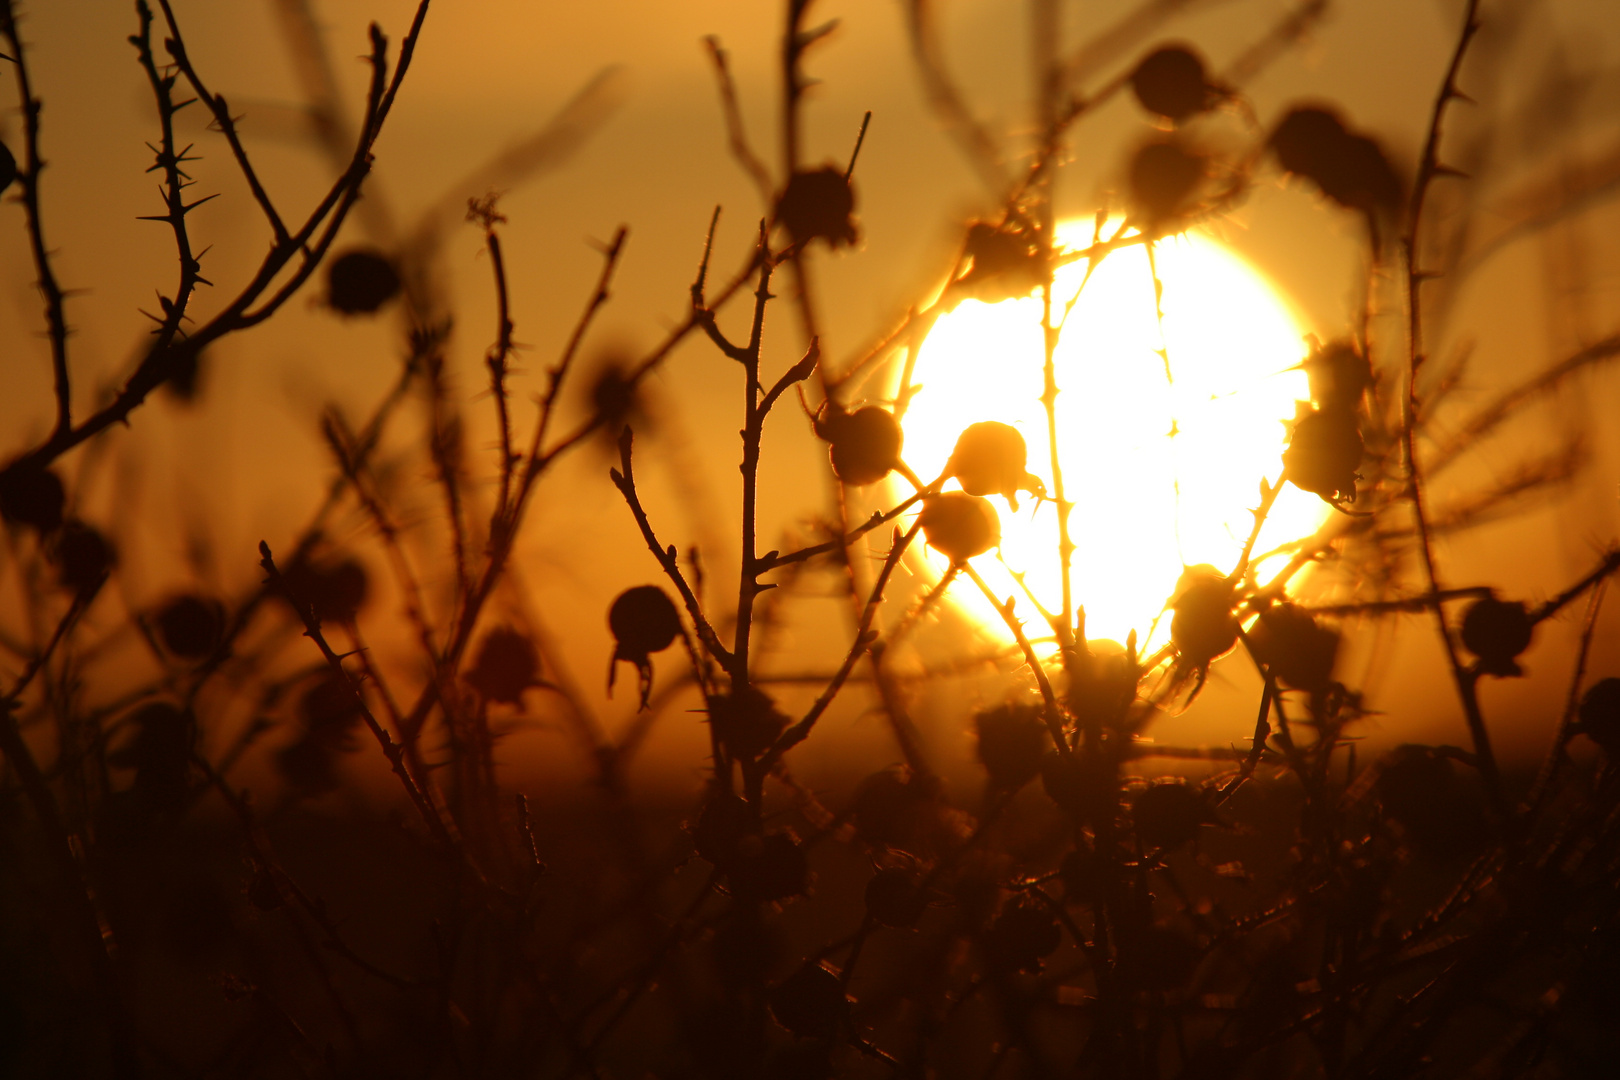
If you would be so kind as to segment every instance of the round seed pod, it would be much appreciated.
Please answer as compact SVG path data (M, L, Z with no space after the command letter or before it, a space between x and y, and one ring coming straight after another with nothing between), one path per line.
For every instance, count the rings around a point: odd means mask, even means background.
M881 847L917 852L929 846L931 829L937 814L936 797L938 792L928 781L900 768L890 768L873 773L860 782L855 791L853 817L858 834L866 843Z
M197 659L211 655L222 643L225 626L225 613L222 605L216 600L194 594L182 594L169 600L157 613L155 620L157 635L166 650L175 656L187 659Z
M1144 58L1130 76L1130 86L1139 103L1148 111L1179 122L1207 109L1213 94L1208 82L1202 59L1188 47L1176 45L1162 47Z
M14 462L0 472L0 518L10 525L31 527L41 534L53 532L62 525L65 502L65 492L62 482L53 471L43 467Z
M833 247L852 245L858 240L858 229L853 216L855 197L852 185L838 166L829 164L821 168L794 172L777 203L775 219L787 229L795 244L821 239Z
M680 633L681 625L674 603L662 589L654 585L641 585L626 590L615 599L609 611L609 625L617 644L620 659L642 658L669 647Z
M1004 495L1011 509L1017 510L1016 494L1020 489L1036 490L1040 482L1026 471L1027 447L1022 434L1013 426L993 421L973 423L961 433L946 466L947 474L957 478L966 493L977 496Z
M1051 745L1050 735L1037 707L1026 704L1006 704L975 715L978 757L988 773L993 787L1009 791L1018 789L1039 774L1044 754Z
M282 571L283 592L298 608L312 613L318 622L350 623L355 620L369 593L369 579L364 566L353 559L345 559L336 562L316 564L302 559Z
M78 593L89 593L98 587L115 565L116 555L111 543L95 528L81 521L67 521L55 537L53 556L58 568L59 579L63 587Z
M698 855L716 867L723 868L735 860L738 848L744 837L757 831L757 825L747 803L737 796L717 791L703 808L697 821L690 826Z
M903 438L902 428L889 411L877 406L868 406L851 413L838 413L830 416L824 427L831 442L830 457L833 470L843 483L856 486L867 485L882 479L898 464Z
M1501 601L1492 596L1476 600L1464 613L1460 636L1465 647L1478 658L1478 667L1481 672L1503 677L1522 675L1522 671L1515 659L1530 646L1534 627L1523 602Z
M1335 341L1317 348L1303 363L1308 376L1311 398L1322 412L1354 413L1364 393L1373 383L1372 371L1368 360L1351 341Z
M1128 188L1133 213L1154 226L1173 217L1184 208L1204 178L1205 160L1175 140L1160 140L1147 143L1136 152L1129 167Z
M1188 785L1172 781L1155 783L1139 793L1132 803L1132 820L1139 839L1146 849L1166 850L1181 847L1196 838L1200 826L1214 823L1213 815L1204 799Z
M353 749L352 736L362 721L363 711L362 703L347 679L334 672L328 672L317 682L308 688L300 699L298 711L307 738L334 751Z
M927 896L912 873L900 867L892 867L878 871L869 881L864 894L867 913L881 925L898 928L908 928L915 925L927 907Z
M638 671L642 709L649 704L652 674L650 655L669 647L681 632L681 623L674 604L662 589L653 585L631 587L619 595L610 607L607 620L617 646L609 664L608 689L612 690L618 662L622 660L632 663Z
M1597 682L1586 691L1579 704L1578 722L1571 730L1585 735L1612 757L1620 750L1620 678L1610 677Z
M920 518L927 543L956 562L962 562L991 550L1001 542L999 520L993 505L986 499L961 492L948 492L926 498Z
M1328 501L1355 501L1357 470L1363 455L1363 445L1354 414L1346 411L1307 411L1296 422L1289 446L1283 456L1288 480L1302 490L1311 492Z
M474 665L463 677L486 701L520 704L525 690L538 684L540 662L536 647L530 639L514 628L502 627L491 631L483 640Z
M1269 144L1282 168L1289 172L1315 180L1332 172L1336 161L1342 157L1349 134L1341 118L1335 111L1325 108L1308 106L1295 108L1284 116L1269 138Z
M1028 296L1044 282L1046 274L1044 261L1031 233L1008 227L998 227L986 222L975 222L969 228L963 251L971 261L970 269L954 283L977 299L989 303Z
M379 251L367 248L349 250L329 262L327 273L328 302L332 308L345 315L373 314L400 291L402 282L393 262Z
M1249 645L1256 656L1284 686L1315 693L1325 691L1330 683L1340 639L1338 633L1330 628L1317 624L1310 614L1290 604L1284 603L1271 606L1262 612L1248 634Z
M1379 144L1370 137L1351 132L1337 112L1321 107L1300 107L1289 112L1273 132L1269 142L1283 169L1314 181L1324 195L1343 206L1371 212L1397 210L1404 197L1404 185Z
M804 894L809 889L811 874L807 856L792 834L787 832L745 835L738 843L735 856L726 868L727 882L732 892L739 898L760 902L773 902Z
M1008 905L991 924L985 942L987 957L991 965L1002 970L1035 972L1041 969L1041 960L1057 950L1062 940L1061 928L1052 912L1044 905L1036 901L1021 898Z
M1177 595L1171 605L1174 612L1170 634L1180 657L1188 664L1196 666L1206 664L1229 651L1236 642L1240 626L1239 621L1232 611L1234 596L1233 584L1210 565L1203 564L1185 569L1178 586Z
M0 193L4 192L16 179L19 174L14 156L4 143L0 141Z
M710 723L714 725L722 741L733 756L751 760L765 752L785 729L789 721L767 694L750 684L738 691L716 696L710 703Z
M768 1001L772 1014L781 1026L800 1038L833 1038L847 1025L849 1004L840 981L836 975L819 964L806 964L786 980L768 992Z

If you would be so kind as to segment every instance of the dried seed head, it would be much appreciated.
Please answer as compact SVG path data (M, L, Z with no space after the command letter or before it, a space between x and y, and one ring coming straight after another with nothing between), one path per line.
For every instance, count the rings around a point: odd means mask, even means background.
M834 472L843 483L855 486L871 484L883 478L898 464L903 440L900 424L889 411L877 406L867 406L848 414L834 403L830 403L825 418L818 425L818 432L831 442L830 457Z
M63 484L54 472L44 467L15 462L0 472L0 518L10 525L31 527L41 534L53 532L62 525L65 496Z
M540 661L534 643L517 629L502 627L491 631L483 640L474 665L463 677L486 701L520 704L524 690L538 684Z
M735 757L751 760L765 752L785 729L789 721L768 695L750 684L738 690L715 697L710 701L710 720L728 751Z
M1256 657L1284 686L1316 693L1326 691L1330 682L1340 640L1337 631L1317 624L1311 615L1291 604L1284 603L1269 607L1261 613L1249 634L1249 644Z
M1583 734L1596 743L1612 758L1620 753L1620 678L1610 677L1597 682L1586 691L1579 704L1578 723L1572 726L1572 731Z
M988 772L992 785L998 789L1011 791L1021 787L1039 773L1044 754L1051 745L1051 739L1038 708L1032 705L1010 703L977 714L975 718L978 757Z
M88 593L96 589L115 565L116 555L111 543L95 528L81 521L67 521L56 535L53 547L53 553L62 587L78 593Z
M1373 383L1370 363L1353 342L1341 340L1317 347L1303 365L1308 375L1311 397L1321 411L1327 412L1354 413L1364 393Z
M1300 107L1289 112L1273 132L1269 142L1283 169L1315 182L1324 195L1343 206L1368 212L1397 210L1404 198L1404 185L1376 140L1351 132L1336 112L1320 107Z
M1016 493L1022 490L1044 495L1044 487L1038 478L1027 472L1027 447L1022 434L1013 426L993 421L973 423L961 433L946 466L947 475L957 478L964 491L974 496L1004 495L1011 509L1017 510Z
M1207 803L1193 788L1179 781L1156 782L1138 794L1132 804L1132 819L1137 835L1144 847L1150 850L1163 850L1181 847L1196 838L1200 826L1218 823Z
M1062 940L1061 929L1054 915L1045 905L1033 900L1020 898L1007 906L992 923L985 941L987 956L992 966L1005 971L1038 972L1041 968L1041 960L1057 950Z
M1133 213L1152 226L1175 216L1184 209L1205 176L1205 159L1174 140L1158 140L1146 144L1137 151L1129 167L1128 186Z
M352 623L369 595L368 575L363 565L352 559L345 559L337 562L316 564L302 559L282 571L283 594L292 600L296 608L313 613L318 622Z
M902 768L890 768L871 774L859 783L854 794L853 816L858 834L867 844L918 853L933 842L932 831L937 819L937 782L917 776Z
M328 302L332 308L345 315L373 314L400 291L401 279L392 261L379 251L367 248L348 251L332 260L328 267Z
M1480 672L1505 677L1522 675L1522 670L1515 659L1530 646L1534 625L1523 603L1502 601L1491 596L1474 602L1464 613L1461 629L1461 638L1465 647L1477 657Z
M1309 491L1330 502L1355 501L1357 470L1364 452L1361 436L1353 412L1334 411L1304 411L1296 421L1289 446L1282 456L1289 480L1302 490Z
M1142 60L1130 77L1130 85L1139 103L1149 111L1179 122L1207 109L1215 95L1208 83L1203 60L1186 46L1166 46L1155 51Z
M739 845L744 837L757 832L756 819L745 801L729 793L716 792L703 808L697 821L689 826L698 855L718 868L725 868L735 861Z
M669 647L680 633L681 625L674 603L662 589L653 585L631 587L619 595L610 607L607 620L616 643L615 651L610 661L608 687L611 693L618 662L622 660L632 663L637 668L642 709L648 706L652 679L651 654Z
M1070 679L1066 694L1066 702L1077 723L1084 729L1098 726L1122 729L1129 718L1129 710L1137 695L1137 670L1126 652L1103 653L1098 650L1109 648L1119 649L1114 642L1093 641L1068 664Z
M786 980L768 992L769 1007L777 1022L794 1035L803 1038L827 1039L838 1035L847 1024L849 1004L840 979L820 964L807 964Z
M986 303L1027 296L1045 281L1046 271L1039 247L1031 233L1005 226L1000 228L985 222L975 222L969 227L965 244L965 254L971 261L969 269L955 282L972 296Z
M680 621L675 605L660 587L653 585L641 585L626 590L615 599L609 611L609 625L617 644L619 658L633 661L669 647L680 633Z
M986 499L961 492L948 492L926 498L920 518L927 543L956 562L962 562L991 550L1001 542L999 520L993 505Z
M175 656L187 659L198 659L212 654L222 642L225 628L225 611L217 600L193 594L182 594L171 599L160 609L155 618L157 635L166 650Z
M829 164L819 169L797 171L791 177L776 206L776 221L785 226L796 245L820 238L830 246L852 245L858 240L858 228L853 216L855 197L852 185L838 166Z
M1297 107L1284 116L1270 137L1270 145L1284 170L1313 179L1330 171L1333 164L1349 135L1341 118L1333 110L1317 107Z
M901 867L889 867L878 871L869 881L865 890L865 903L868 914L881 925L899 928L908 928L915 925L927 907L927 896L913 873Z
M1232 611L1235 598L1233 583L1212 566L1202 564L1186 568L1181 577L1175 597L1170 606L1174 612L1171 630L1172 641L1184 663L1194 666L1202 666L1224 654L1235 645L1239 630L1239 621Z

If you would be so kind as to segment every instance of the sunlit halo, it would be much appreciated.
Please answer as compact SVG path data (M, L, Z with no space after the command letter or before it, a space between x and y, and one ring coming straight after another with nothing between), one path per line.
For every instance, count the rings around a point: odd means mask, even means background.
M1230 572L1252 525L1260 478L1277 479L1296 400L1308 398L1304 334L1285 301L1255 270L1210 238L1189 234L1157 242L1154 259L1163 289L1163 338L1173 379L1167 379L1149 260L1142 246L1123 247L1100 262L1071 313L1055 355L1058 441L1075 551L1071 565L1075 604L1085 606L1087 638L1122 640L1135 628L1145 647L1167 638L1168 618L1147 638L1185 566L1205 562ZM1043 356L1040 299L1034 297L991 304L968 300L938 320L917 355L912 383L918 388L904 417L905 459L924 479L940 474L962 428L979 420L1000 420L1022 430L1029 448L1029 469L1053 489L1046 417L1041 401ZM1055 507L1022 497L1017 512L995 498L1002 529L1001 563L993 552L972 562L999 596L1017 595L1019 615L1027 621L1037 615L1009 571L1024 572L1027 589L1050 611L1062 607ZM1255 549L1260 553L1316 531L1330 511L1319 499L1289 485L1278 498ZM994 636L1008 637L999 614L966 582L950 595ZM1053 319L1081 285L1085 264L1076 262L1057 272ZM1077 249L1090 243L1091 223L1059 226L1059 244ZM934 580L948 568L948 558L928 550L923 571Z

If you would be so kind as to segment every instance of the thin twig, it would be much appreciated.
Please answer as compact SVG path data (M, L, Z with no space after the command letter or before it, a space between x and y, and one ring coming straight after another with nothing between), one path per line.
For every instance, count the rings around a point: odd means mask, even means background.
M851 646L838 670L803 718L783 732L761 760L762 769L768 770L790 749L807 738L819 718L831 704L861 657L872 648L878 637L872 625L889 579L904 553L921 530L920 520L902 535L896 528L892 544L864 606Z

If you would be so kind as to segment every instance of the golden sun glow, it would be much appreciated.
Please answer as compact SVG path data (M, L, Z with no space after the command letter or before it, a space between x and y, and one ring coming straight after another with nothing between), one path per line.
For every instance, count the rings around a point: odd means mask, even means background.
M1306 341L1285 300L1252 268L1211 238L1190 234L1158 241L1154 255L1163 291L1162 340L1148 255L1140 245L1121 248L1100 262L1069 316L1055 354L1057 434L1075 552L1071 563L1074 601L1085 608L1088 638L1122 640L1135 628L1144 648L1167 639L1168 618L1147 638L1185 566L1206 563L1231 571L1252 525L1260 478L1277 479L1296 400L1307 399ZM1000 420L1022 431L1029 449L1028 468L1053 491L1047 420L1043 405L1042 301L1034 297L989 304L970 299L939 319L917 354L912 381L917 388L903 420L906 461L925 479L940 474L963 427L979 420ZM1062 607L1055 506L1022 497L1016 511L994 498L1004 537L1000 551L975 558L973 565L1001 597L1017 594L1019 616L1046 631L1011 573L1022 572L1030 592L1050 611ZM1317 497L1289 486L1280 495L1255 548L1261 553L1315 531L1330 511ZM993 635L1008 637L999 615L970 584L950 592ZM1053 321L1082 283L1084 264L1063 267L1056 276ZM1079 249L1090 244L1090 222L1059 227L1060 244ZM928 550L923 571L933 581L948 568L948 558Z

